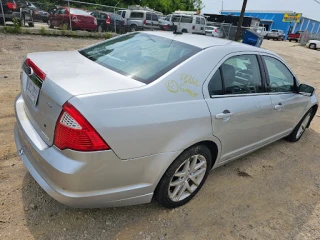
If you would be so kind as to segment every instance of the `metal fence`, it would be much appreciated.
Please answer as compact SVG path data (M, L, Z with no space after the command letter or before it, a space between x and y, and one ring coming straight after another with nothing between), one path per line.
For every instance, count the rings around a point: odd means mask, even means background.
M207 22L207 26L212 26L220 28L221 38L229 39L230 40L234 40L236 35L237 30L237 26L233 26L233 24L229 23L211 22ZM244 34L247 29L247 28L242 27L241 29L240 38L243 39Z
M309 40L320 40L320 34L311 33L307 31L305 31L300 37L300 45L305 46Z

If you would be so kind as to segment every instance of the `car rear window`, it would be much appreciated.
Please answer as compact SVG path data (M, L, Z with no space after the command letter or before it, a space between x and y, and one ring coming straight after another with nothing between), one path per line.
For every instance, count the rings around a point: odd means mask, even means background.
M143 18L144 16L143 12L132 12L130 16L132 18Z
M86 15L90 16L91 15L87 12L83 10L77 9L72 9L71 7L70 12L72 14L82 15Z
M129 76L134 79L147 84L152 82L179 64L192 56L202 50L199 48L191 45L165 38L144 33L134 33L121 36L101 43L79 51L81 54L91 60L107 68L126 76Z

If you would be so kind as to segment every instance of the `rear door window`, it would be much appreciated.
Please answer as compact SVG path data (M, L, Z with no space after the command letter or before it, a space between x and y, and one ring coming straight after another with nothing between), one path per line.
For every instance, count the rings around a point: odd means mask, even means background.
M138 18L139 19L144 17L144 16L143 12L132 12L130 17L133 18Z
M196 17L196 24L200 24L200 17Z
M151 15L152 14L148 13L146 15L146 20L151 20Z
M79 51L81 54L91 60L107 68L124 75L147 84L155 80L179 64L200 51L201 49L192 45L187 44L169 39L149 34L139 32L125 35L109 40L88 48Z
M201 18L201 25L205 25L205 19L203 18Z
M123 11L122 13L122 17L125 18L126 12L127 11Z
M154 14L152 16L152 21L158 21L158 16Z

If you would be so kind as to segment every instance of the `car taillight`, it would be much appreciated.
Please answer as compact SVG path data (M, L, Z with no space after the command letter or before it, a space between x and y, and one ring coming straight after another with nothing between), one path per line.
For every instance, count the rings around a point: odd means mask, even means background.
M164 25L163 27L164 29L168 29L168 25Z
M110 148L106 142L102 138L92 126L78 110L72 105L68 101L63 105L63 109L60 115L56 124L54 140L54 145L60 149L69 149L79 151L94 151L109 150Z
M195 26L192 26L193 31L195 28Z
M146 24L146 20L144 20L144 24Z
M109 15L105 16L107 17L106 20L106 24L110 24L111 20L110 21L110 16Z
M217 29L214 29L214 32L217 32Z
M125 20L121 21L123 22L123 25L125 25Z
M26 65L31 68L36 75L43 81L45 80L46 76L46 75L33 61L28 58L27 58L25 62Z
M16 3L12 2L7 2L7 6L9 9L16 10Z
M72 16L72 21L77 22L78 22L80 21L81 20L76 17L78 16Z

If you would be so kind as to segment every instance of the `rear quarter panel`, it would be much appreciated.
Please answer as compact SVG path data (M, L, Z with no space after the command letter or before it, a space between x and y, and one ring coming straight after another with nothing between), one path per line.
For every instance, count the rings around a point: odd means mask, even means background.
M74 105L89 121L93 125L114 151L120 159L129 159L167 152L181 152L185 149L194 144L202 141L209 140L215 142L220 150L220 141L212 135L211 118L207 105L203 97L202 86L207 77L218 62L225 53L217 51L216 56L212 56L212 51L204 50L178 66L154 82L138 89L79 96L71 99L70 103Z

